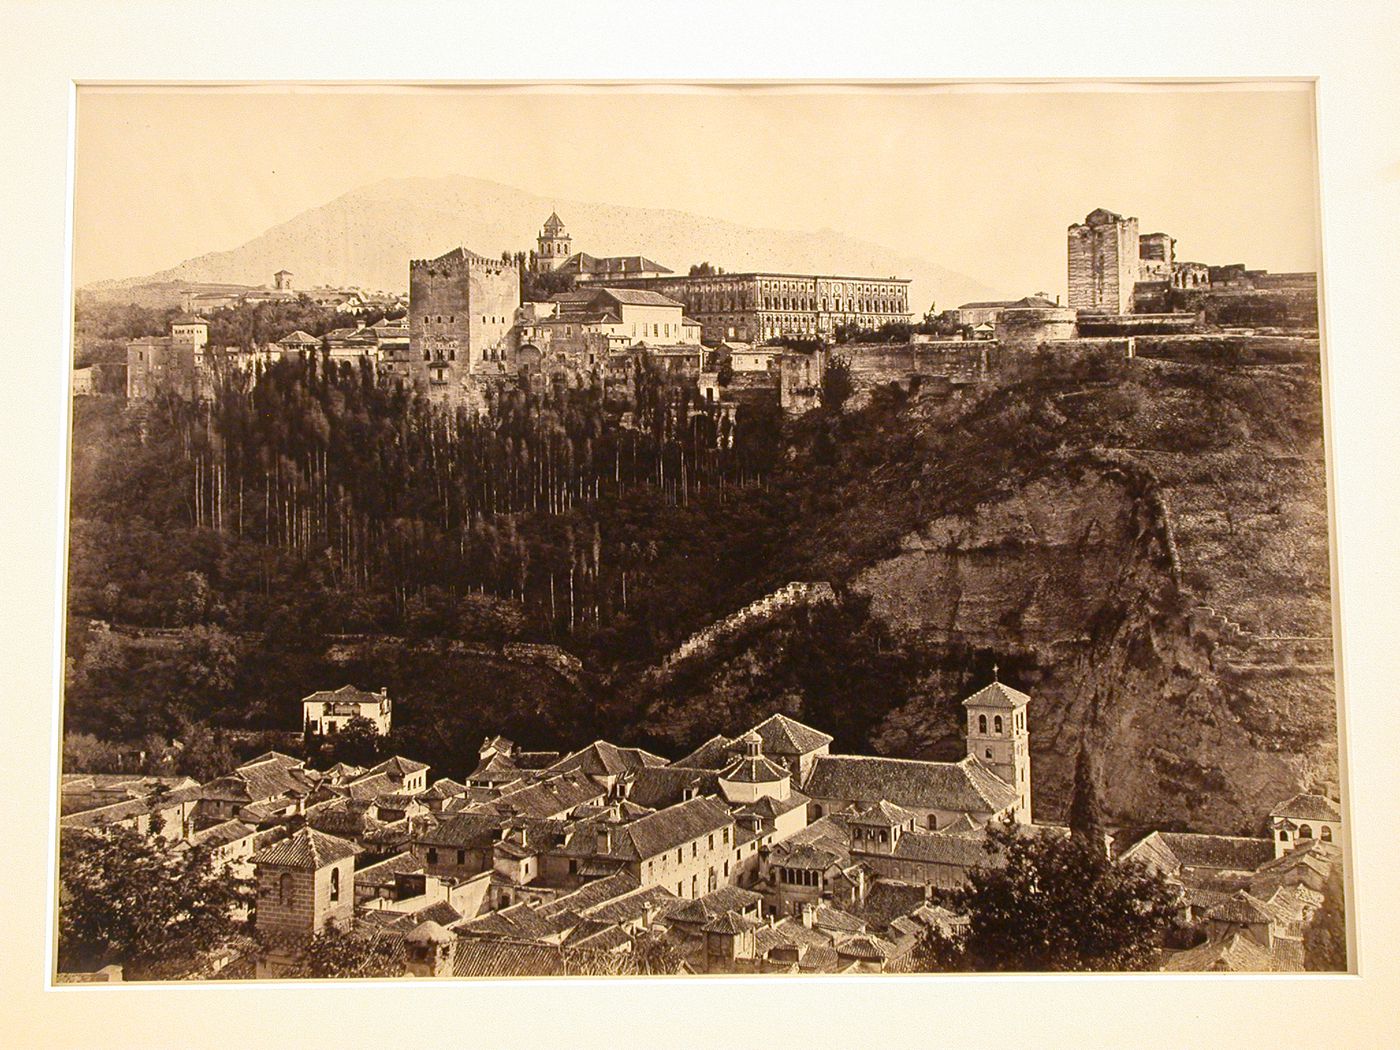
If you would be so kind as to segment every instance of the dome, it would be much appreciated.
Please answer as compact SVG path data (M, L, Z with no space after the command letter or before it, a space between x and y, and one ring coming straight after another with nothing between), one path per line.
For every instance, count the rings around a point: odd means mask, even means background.
M453 935L438 923L431 920L427 920L419 925L405 937L405 942L416 943L430 943L443 944L450 943L455 939Z

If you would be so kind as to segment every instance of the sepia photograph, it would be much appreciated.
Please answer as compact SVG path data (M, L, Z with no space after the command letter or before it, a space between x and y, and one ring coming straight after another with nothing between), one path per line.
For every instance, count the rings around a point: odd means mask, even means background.
M253 84L79 83L74 108L70 438L51 978L58 985L315 980L1033 973L1302 974L1353 972L1348 803L1339 687L1315 81L1246 79L1210 82Z

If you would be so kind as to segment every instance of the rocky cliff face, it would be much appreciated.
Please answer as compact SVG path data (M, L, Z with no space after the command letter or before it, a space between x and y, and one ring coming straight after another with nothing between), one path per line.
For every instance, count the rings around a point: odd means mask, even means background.
M1032 695L1032 751L1038 814L1063 816L1077 747L1087 739L1099 754L1106 805L1116 820L1256 833L1272 804L1305 786L1335 781L1337 756L1321 441L1264 431L1227 450L1100 449L1078 476L1034 481L963 515L936 518L902 540L900 552L861 571L853 588L870 596L872 612L915 643L958 662L969 649L993 652ZM890 714L872 736L874 746L907 753L946 754L960 747L957 711L949 704L916 699ZM1252 381L1306 398L1317 389L1286 376L1262 375ZM953 686L965 669L955 662L942 676Z
M1314 366L1223 368L1136 361L1111 380L1038 376L933 412L915 402L900 411L906 444L888 443L884 462L863 447L861 463L876 462L793 547L810 551L791 571L794 578L831 578L869 600L869 617L898 644L912 673L825 699L788 667L812 637L798 628L777 639L762 635L692 674L683 694L664 698L650 712L653 729L676 740L742 728L743 720L775 703L838 734L838 749L951 760L964 752L959 700L984 682L995 661L1004 680L1030 692L1035 812L1049 819L1065 815L1077 748L1087 739L1098 755L1105 809L1120 823L1257 834L1271 805L1299 790L1337 781L1337 743L1320 383ZM880 551L863 540L883 522L910 523ZM863 708L842 734L843 702Z

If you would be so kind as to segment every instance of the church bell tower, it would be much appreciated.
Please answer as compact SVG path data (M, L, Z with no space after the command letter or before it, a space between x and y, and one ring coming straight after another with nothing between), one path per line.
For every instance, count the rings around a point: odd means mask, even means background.
M967 754L976 758L1016 791L1017 797L1013 812L1018 823L1030 824L1032 820L1029 739L1027 720L1028 695L995 681L963 701L967 714Z
M537 249L535 268L538 272L548 272L554 270L572 254L571 245L571 238L557 212L552 211L545 223L537 239Z

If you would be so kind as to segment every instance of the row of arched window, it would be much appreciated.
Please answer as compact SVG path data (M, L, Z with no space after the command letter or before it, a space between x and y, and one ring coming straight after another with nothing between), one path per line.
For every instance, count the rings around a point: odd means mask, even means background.
M994 715L991 722L993 734L999 735L1003 733L1005 724L1002 715ZM988 732L988 716L980 713L977 717L977 732L985 736ZM1024 712L1018 711L1012 715L1013 727L1018 730L1025 729L1024 718Z
M1311 826L1305 823L1299 825L1297 831L1297 840L1313 839L1313 830ZM1331 826L1321 825L1318 837L1320 841L1329 842L1333 841ZM1288 830L1280 830L1279 835L1281 841L1289 841L1290 837Z

